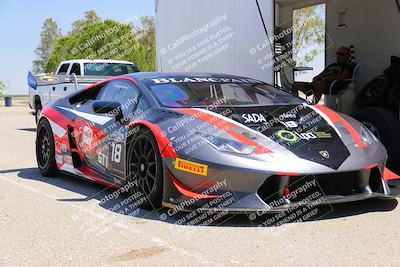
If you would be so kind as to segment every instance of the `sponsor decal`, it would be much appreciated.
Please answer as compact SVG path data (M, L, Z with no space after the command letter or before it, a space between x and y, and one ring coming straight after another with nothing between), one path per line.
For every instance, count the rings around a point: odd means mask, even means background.
M55 144L55 151L59 153L61 153L61 143L56 141Z
M254 113L250 114L242 114L242 118L244 119L246 124L251 122L253 123L257 123L266 122L266 120L264 116L260 113Z
M64 155L63 162L67 164L72 165L73 164L72 157L68 155Z
M252 79L246 78L235 78L203 77L170 77L172 78L166 77L168 78L160 78L148 79L151 81L155 84L159 84L178 83L229 83L250 84L257 83L259 84L263 83L263 82Z
M294 132L286 130L281 130L277 132L277 136L282 140L288 142L295 142L299 140L300 139L309 141L310 140L319 138L313 133L311 132L306 133L302 133Z
M295 142L299 140L300 139L310 141L308 140L317 139L328 139L333 137L330 133L322 132L318 132L312 133L314 132L302 133L294 132L286 130L281 130L277 132L277 136L282 140L288 142Z
M330 157L330 155L328 151L324 150L325 151L319 151L319 154L323 157L327 159L331 158Z
M298 141L299 137L297 135L290 131L286 130L281 130L277 132L277 136L282 140L288 142L294 142Z
M92 144L93 135L93 131L90 127L84 126L83 138L83 142L89 146L93 145Z
M193 162L177 158L175 161L175 169L176 169L187 172L203 176L207 176L208 172L208 166L206 165Z
M280 114L279 116L280 120L285 119L294 119L296 118L296 114L287 112L287 113Z
M315 136L316 134L317 138L322 139L327 139L332 138L332 134L331 133L321 132L315 132Z
M295 142L299 140L300 139L310 141L308 140L317 139L327 139L332 138L332 134L325 132L320 131L316 132L312 132L300 133L296 131L282 130L281 130L277 132L277 136L282 140L288 142ZM288 121L286 122L281 122L286 128L293 129L299 127L298 123L294 121Z
M55 157L57 165L58 164L63 164L64 163L63 159L63 155L61 155L57 154Z

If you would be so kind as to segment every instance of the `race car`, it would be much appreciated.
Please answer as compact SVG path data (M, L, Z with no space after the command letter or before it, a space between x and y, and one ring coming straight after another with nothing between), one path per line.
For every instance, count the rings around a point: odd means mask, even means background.
M223 211L232 212L275 212L289 209L297 205L318 205L361 200L369 198L393 198L399 195L397 184L399 177L385 168L387 153L383 145L366 127L351 117L337 113L323 106L313 105L300 98L255 79L222 74L141 72L107 79L66 97L52 102L44 108L37 129L36 150L38 167L44 176L50 176L62 172L87 179L131 193L139 207L146 208L168 207L177 210Z

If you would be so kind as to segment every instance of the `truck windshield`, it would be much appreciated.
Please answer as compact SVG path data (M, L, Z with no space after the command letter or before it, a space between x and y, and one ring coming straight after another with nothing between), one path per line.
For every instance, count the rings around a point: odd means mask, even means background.
M132 64L116 63L85 63L84 66L84 72L86 76L116 76L131 73L139 72L139 71L138 67Z
M155 97L161 106L168 107L204 107L209 105L230 106L268 106L294 104L302 104L304 101L288 93L282 91L267 84L251 84L229 83L168 83L164 84L148 84L152 93Z

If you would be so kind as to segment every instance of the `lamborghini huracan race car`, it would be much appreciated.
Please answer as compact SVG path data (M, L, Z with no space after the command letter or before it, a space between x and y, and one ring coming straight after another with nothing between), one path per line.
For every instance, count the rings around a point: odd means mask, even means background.
M139 196L138 206L146 208L164 206L181 210L220 210L232 212L277 211L288 209L294 205L324 204L355 201L370 198L392 198L398 196L398 189L390 183L400 178L385 168L387 157L386 149L369 130L351 117L337 113L322 106L312 105L301 99L265 83L253 79L227 75L205 74L136 73L117 77L100 82L67 97L52 102L44 108L37 129L36 151L38 167L43 175L48 176L61 172L67 173L130 192L134 196Z

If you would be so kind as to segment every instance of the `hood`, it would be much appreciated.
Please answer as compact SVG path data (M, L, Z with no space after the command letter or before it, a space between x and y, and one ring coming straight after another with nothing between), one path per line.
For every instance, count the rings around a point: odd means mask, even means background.
M306 105L286 105L282 106L248 107L216 108L211 111L229 118L262 134L277 143L282 147L290 151L300 158L318 163L337 170L350 155L350 153L335 127L324 119L317 110Z

